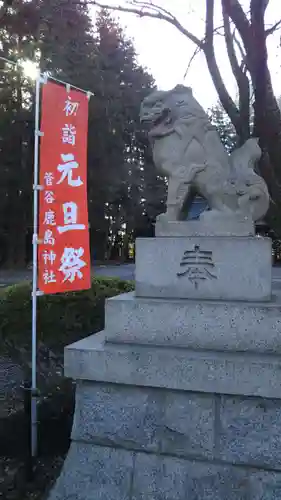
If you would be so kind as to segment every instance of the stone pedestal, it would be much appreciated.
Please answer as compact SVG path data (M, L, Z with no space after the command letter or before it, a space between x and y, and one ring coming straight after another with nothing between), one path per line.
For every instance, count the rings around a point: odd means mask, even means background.
M261 500L281 500L281 295L271 295L271 250L269 240L254 237L218 238L214 243L210 237L196 236L164 237L137 242L136 292L109 299L106 304L105 330L65 348L65 374L77 381L76 405L70 450L60 477L50 495L49 500ZM193 255L189 263L194 272L176 278L183 252L194 249L194 244L212 254L213 265L206 268L217 278L201 277L202 267ZM216 300L211 300L213 289Z
M244 301L263 300L271 300L271 269L272 265L271 242L270 238L252 237L209 237L193 236L189 237L177 237L139 238L136 243L136 292L138 296L153 297L203 299L238 300Z

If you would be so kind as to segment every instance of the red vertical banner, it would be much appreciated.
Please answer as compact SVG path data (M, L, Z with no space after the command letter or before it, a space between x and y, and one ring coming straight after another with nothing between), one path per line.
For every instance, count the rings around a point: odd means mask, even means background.
M85 93L73 90L68 91L66 87L50 82L43 85L42 95L41 118L40 162L40 170L39 183L42 188L39 195L39 230L38 261L38 288L46 294L88 289L91 285L91 273L89 239L87 197L87 143L88 121L88 98Z

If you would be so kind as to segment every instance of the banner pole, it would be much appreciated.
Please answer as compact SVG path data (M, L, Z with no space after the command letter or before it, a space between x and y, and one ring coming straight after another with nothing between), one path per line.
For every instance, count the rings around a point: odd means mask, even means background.
M37 444L37 268L38 230L38 197L39 153L39 141L40 133L39 126L40 88L41 78L39 75L36 80L35 105L35 119L34 142L34 171L33 194L33 270L32 293L32 369L31 392L31 454L32 458L36 458L38 445Z

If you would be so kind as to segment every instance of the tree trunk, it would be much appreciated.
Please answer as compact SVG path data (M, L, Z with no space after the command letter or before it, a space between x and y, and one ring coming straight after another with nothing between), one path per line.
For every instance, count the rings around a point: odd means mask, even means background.
M263 150L268 152L269 157L274 173L275 182L277 182L279 195L280 197L281 177L281 114L275 97L273 91L270 76L268 71L264 94L259 96L259 91L257 91L254 107L255 111L255 126L254 124L255 132L260 140L260 144Z

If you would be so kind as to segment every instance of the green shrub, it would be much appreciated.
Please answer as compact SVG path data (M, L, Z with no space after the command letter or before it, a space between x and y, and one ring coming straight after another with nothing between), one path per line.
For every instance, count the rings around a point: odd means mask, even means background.
M86 291L38 297L38 340L54 351L61 351L63 346L104 328L104 302L106 298L133 290L133 283L113 278L95 278L92 283L92 288ZM0 294L0 347L8 343L18 347L30 348L31 342L31 284L26 282L2 290Z

